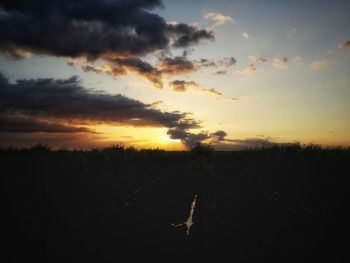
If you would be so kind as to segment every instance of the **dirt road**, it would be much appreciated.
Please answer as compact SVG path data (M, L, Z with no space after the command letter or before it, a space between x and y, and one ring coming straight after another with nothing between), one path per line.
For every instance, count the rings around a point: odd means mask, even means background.
M67 239L70 243L64 253L52 253L57 257L65 257L71 255L80 261L97 262L131 262L141 259L161 260L165 262L181 260L215 260L229 258L231 262L312 262L323 252L317 250L324 247L323 241L331 219L318 217L310 208L297 203L244 173L230 169L217 168L215 174L186 173L180 174L169 171L155 177L108 204L97 213L84 218L73 227ZM188 230L188 224L184 224L191 216L192 224Z

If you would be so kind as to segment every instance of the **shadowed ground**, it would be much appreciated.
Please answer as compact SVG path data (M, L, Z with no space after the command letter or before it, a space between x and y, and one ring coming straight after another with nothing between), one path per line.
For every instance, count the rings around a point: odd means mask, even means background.
M195 262L207 259L234 262L309 262L334 261L344 253L344 247L342 229L345 225L343 217L345 195L347 162L350 158L347 150L311 150L281 149L258 151L245 151L233 153L214 153L207 149L190 153L140 152L127 152L118 148L91 152L51 151L45 148L23 151L5 150L1 151L5 176L9 221L7 225L8 252L14 261L34 259L45 262L137 262L141 260ZM181 226L188 218L196 195L196 203L193 207L193 224L186 236L186 226Z

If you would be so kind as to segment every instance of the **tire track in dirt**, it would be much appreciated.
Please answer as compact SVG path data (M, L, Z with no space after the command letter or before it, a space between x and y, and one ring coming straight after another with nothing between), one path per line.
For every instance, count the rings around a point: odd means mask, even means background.
M86 215L82 217L81 217L80 221L84 221L92 217L97 216L107 210L114 208L118 208L118 209L126 207L136 201L138 193L149 190L152 186L159 184L168 178L168 173L165 172L162 177L157 177L142 185L133 190L126 194L123 194L120 198L115 200L111 200L109 203L97 210L91 215Z
M279 204L282 208L286 209L290 213L295 214L295 216L301 217L303 221L308 222L312 221L316 225L318 230L322 233L323 229L333 220L324 217L315 213L312 209L308 207L304 204L296 201L290 198L278 191L272 188L268 185L247 175L244 173L235 169L229 168L215 167L219 171L224 172L238 176L245 179L248 182L255 185L255 186L260 187L266 197L275 202Z

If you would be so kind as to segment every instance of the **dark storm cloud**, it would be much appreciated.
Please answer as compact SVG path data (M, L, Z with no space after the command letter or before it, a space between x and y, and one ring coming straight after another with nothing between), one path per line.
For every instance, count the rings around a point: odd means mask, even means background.
M17 57L25 51L41 54L48 54L58 56L78 57L83 56L93 59L102 57L109 58L138 56L169 47L170 39L174 40L174 47L184 47L197 43L203 39L213 39L214 37L211 31L184 24L167 24L163 18L149 10L162 6L161 1L157 0L56 0L49 1L43 0L34 1L25 0L0 1L0 50L5 53L11 54Z
M19 114L30 116L53 118L58 118L78 123L91 122L111 123L123 125L163 127L179 127L189 129L198 127L199 123L189 117L187 113L177 112L163 112L139 101L131 99L121 95L111 95L101 92L88 90L82 87L77 77L62 80L46 79L18 80L15 84L10 83L0 74L0 114Z
M213 139L217 141L222 141L226 139L224 138L228 135L227 134L226 132L222 130L219 130L214 133L212 133L210 134Z
M178 127L170 129L169 129L167 133L170 137L172 139L179 139L188 147L186 148L190 148L196 145L196 143L206 142L210 142L214 147L218 145L218 143L225 141L225 136L226 138L227 134L225 131L219 130L214 133L208 134L208 132L206 132L202 131L198 133L194 133L187 130L189 129L185 129Z
M191 147L195 146L196 143L201 142L209 138L208 134L205 132L193 133L187 130L188 129L184 129L177 127L175 128L169 129L167 133L170 137L172 139L178 139L182 141L187 148L191 148Z
M0 115L0 132L4 132L27 133L39 132L48 133L82 133L80 132L97 133L85 127L80 127L68 126L63 124L55 123L26 116L16 115Z
M183 23L178 23L180 24L168 24L168 31L176 36L173 46L178 47L185 47L189 46L193 44L197 44L199 41L203 39L214 40L214 35L212 30L208 29L198 29L197 27L188 25Z
M188 149L189 149L196 145L196 143L209 143L217 150L229 151L230 150L239 150L253 148L266 147L271 146L276 144L269 139L254 138L240 139L226 139L227 134L224 130L219 130L213 133L204 132L194 133L186 129L177 127L168 130L167 134L173 139L180 139Z

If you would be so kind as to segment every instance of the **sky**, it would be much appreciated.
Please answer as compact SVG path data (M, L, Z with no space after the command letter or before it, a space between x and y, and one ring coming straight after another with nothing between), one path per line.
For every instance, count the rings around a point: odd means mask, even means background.
M139 148L159 148L167 150L187 150L198 142L207 143L219 150L231 150L294 142L319 144L325 146L350 146L350 34L350 1L299 1L253 0L249 1L209 0L186 1L154 0L55 0L51 1L1 0L0 5L0 146L28 147L39 142L58 148L82 148L101 147L117 144Z

